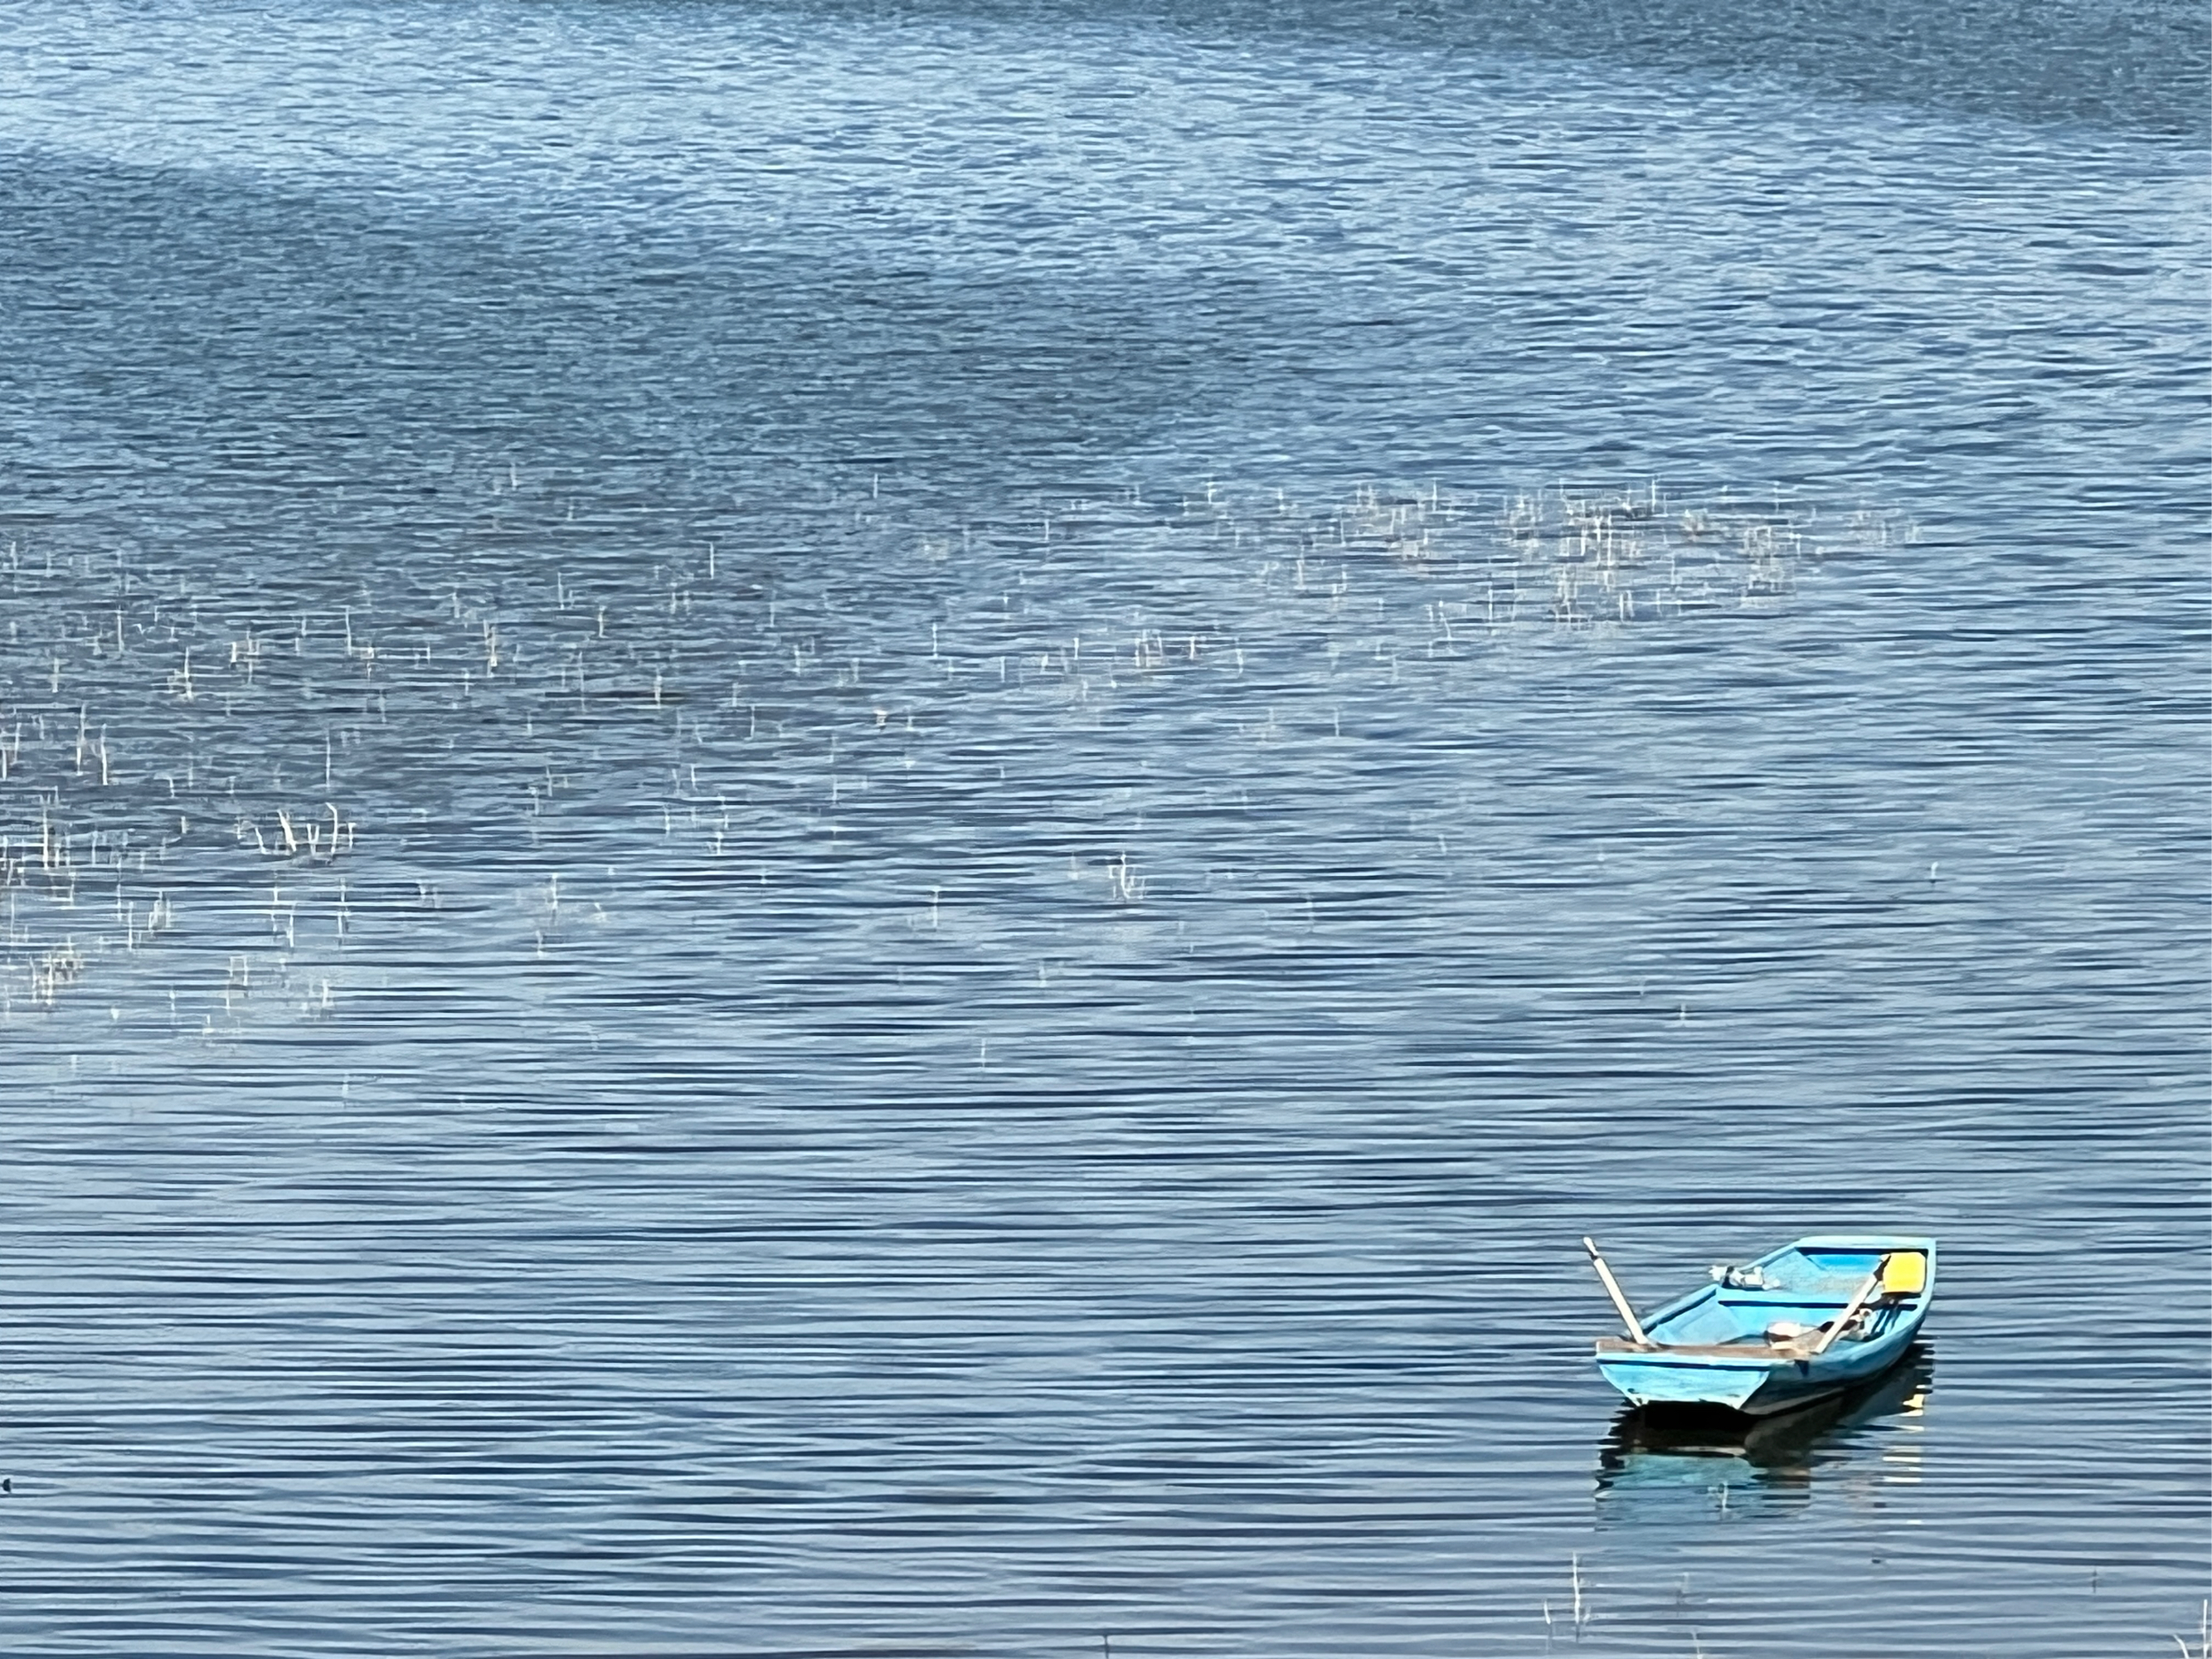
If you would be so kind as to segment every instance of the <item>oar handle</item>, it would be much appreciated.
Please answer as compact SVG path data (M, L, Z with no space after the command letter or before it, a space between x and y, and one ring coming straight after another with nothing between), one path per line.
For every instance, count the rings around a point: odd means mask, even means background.
M1875 1271L1859 1288L1836 1321L1831 1324L1810 1350L1811 1355L1817 1357L1838 1339L1866 1303L1872 1298L1882 1283L1884 1265L1888 1258L1885 1257L1876 1264Z
M1598 1276L1614 1304L1633 1340L1640 1346L1650 1346L1650 1340L1593 1240L1586 1236L1583 1242Z

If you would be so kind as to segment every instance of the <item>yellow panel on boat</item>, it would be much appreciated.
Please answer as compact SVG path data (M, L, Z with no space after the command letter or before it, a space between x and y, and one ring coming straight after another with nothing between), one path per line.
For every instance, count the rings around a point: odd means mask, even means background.
M1881 1291L1887 1295L1913 1295L1923 1291L1926 1282L1926 1255L1918 1252L1897 1252L1884 1257L1881 1268Z

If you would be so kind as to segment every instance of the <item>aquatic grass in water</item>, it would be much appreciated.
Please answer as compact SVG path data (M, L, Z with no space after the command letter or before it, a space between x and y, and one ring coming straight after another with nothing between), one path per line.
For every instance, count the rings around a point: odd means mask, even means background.
M15 542L5 556L12 627L0 674L0 871L10 904L0 1014L50 1007L68 987L96 994L118 953L198 959L180 983L155 968L115 975L166 1000L170 1028L207 1035L254 1005L326 1018L346 928L380 913L431 911L526 878L548 896L509 915L540 957L574 931L557 901L563 858L603 865L612 880L678 848L772 881L806 841L869 833L872 792L915 765L917 744L1022 756L1069 719L1104 734L1141 720L1229 725L1263 746L1291 727L1342 732L1413 660L1481 656L1532 630L1615 632L1773 608L1828 559L1876 556L1916 533L1896 513L1723 491L1692 505L1664 495L1656 483L1608 492L1360 489L1327 508L1211 483L1147 500L1139 486L1036 501L1033 520L988 514L930 532L869 487L775 520L770 539L808 546L823 568L867 570L866 584L790 586L743 522L675 540L643 586L592 574L592 523L508 469L488 477L486 520L401 587L349 577L230 588L216 571ZM1127 846L1071 852L1071 872L1125 906L1145 901L1158 827Z

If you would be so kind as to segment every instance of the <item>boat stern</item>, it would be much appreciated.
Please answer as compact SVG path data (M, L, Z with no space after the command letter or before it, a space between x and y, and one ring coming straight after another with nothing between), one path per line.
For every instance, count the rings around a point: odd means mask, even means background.
M1606 1380L1634 1405L1696 1403L1741 1410L1768 1381L1776 1366L1771 1360L1747 1356L1745 1361L1694 1359L1659 1352L1638 1352L1601 1350L1596 1356L1598 1367Z

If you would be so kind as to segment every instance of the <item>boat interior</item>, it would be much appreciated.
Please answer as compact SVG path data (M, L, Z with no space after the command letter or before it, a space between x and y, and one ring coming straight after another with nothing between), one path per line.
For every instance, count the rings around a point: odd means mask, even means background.
M1872 1279L1875 1286L1838 1340L1875 1341L1914 1316L1928 1296L1930 1252L1916 1240L1914 1246L1806 1240L1776 1251L1746 1267L1716 1267L1714 1282L1657 1311L1644 1321L1653 1343L1669 1347L1783 1346L1816 1339L1826 1325L1840 1316Z

